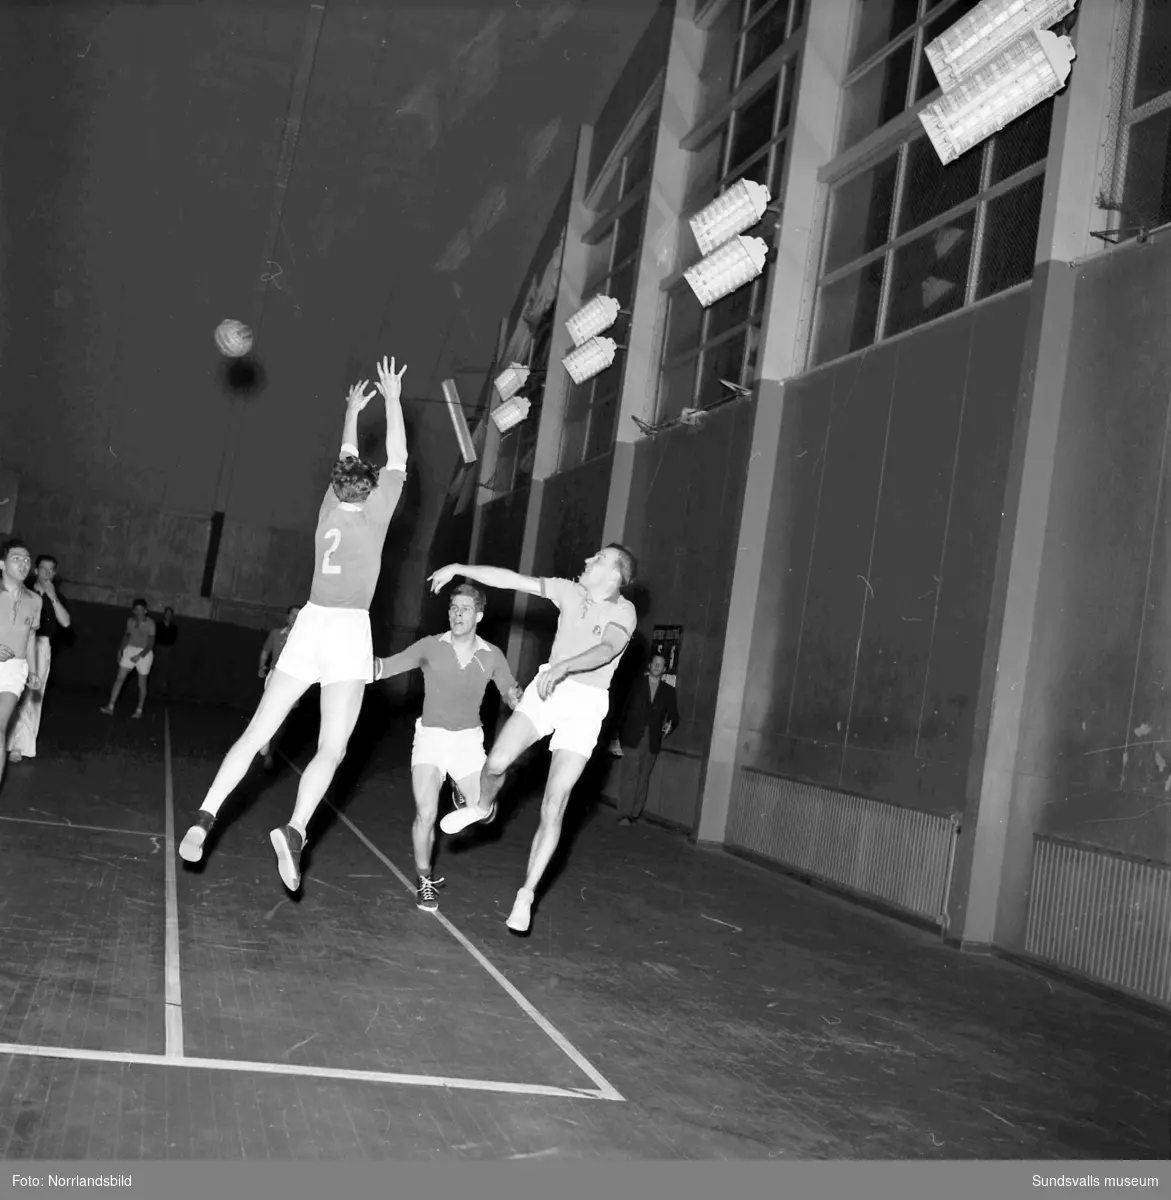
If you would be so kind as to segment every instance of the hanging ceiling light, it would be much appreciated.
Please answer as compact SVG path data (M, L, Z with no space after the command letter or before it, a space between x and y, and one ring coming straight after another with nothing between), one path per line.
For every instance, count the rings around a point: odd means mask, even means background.
M564 323L575 346L580 347L594 337L604 332L614 324L620 312L620 303L608 295L598 295Z
M442 382L441 389L446 402L464 463L469 465L477 461L476 451L454 380L448 379Z
M746 178L734 184L689 220L689 224L702 254L707 255L739 234L757 224L762 218L770 200L769 188Z
M1076 53L1070 39L1036 28L1028 32L1018 41L973 74L955 89L921 111L919 118L942 163L947 164L1061 90L1067 79Z
M1077 0L983 0L971 12L966 14L926 46L926 54L939 85L945 93L953 91L967 78L1033 29L1049 29L1066 16L1076 7Z
M526 418L530 410L531 402L526 396L514 395L492 411L491 416L500 433L503 434Z
M618 347L612 339L605 337L595 337L573 351L561 361L575 384L581 384L612 365Z
M529 368L514 362L499 375L493 383L502 399L507 401L519 391L527 382L530 372Z
M768 252L767 244L760 238L737 236L685 272L685 277L700 303L705 308L756 278L762 273Z

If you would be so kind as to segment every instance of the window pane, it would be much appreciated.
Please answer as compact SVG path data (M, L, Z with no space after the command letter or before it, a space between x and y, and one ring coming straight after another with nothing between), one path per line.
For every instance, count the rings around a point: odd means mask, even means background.
M791 120L796 76L795 60L790 60L782 69L782 92L779 110L775 128L778 130L786 128Z
M594 207L594 211L599 214L605 213L617 203L620 197L620 190L622 175L620 163L618 169L614 170L610 179L607 183Z
M699 344L701 325L704 311L690 287L685 283L669 293L664 346L664 359L668 360L695 348Z
M785 42L789 5L788 0L779 0L744 34L744 50L740 73L741 81L746 78L775 50Z
M611 269L614 232L614 226L594 245L587 248L586 282L582 292L588 296L595 292L609 274Z
M1131 126L1123 192L1123 225L1141 224L1151 227L1171 222L1171 107L1145 120Z
M703 407L728 397L729 391L720 380L741 384L746 352L745 336L743 332L703 353L699 374L696 406Z
M899 234L907 232L976 195L979 187L983 146L976 146L948 165L943 165L927 137L923 136L912 142L909 147L897 230Z
M700 81L701 87L700 120L717 105L727 99L732 87L740 21L739 5L730 3L725 5L714 24L706 33Z
M815 365L823 363L873 343L880 300L885 259L879 258L849 276L820 288L818 322L813 359Z
M1166 0L1145 0L1142 28L1135 74L1135 87L1132 105L1138 107L1171 90L1171 4Z
M913 24L917 17L918 0L866 0L856 6L855 28L849 63L849 71L855 68Z
M1050 99L1019 117L994 137L991 176L991 183L995 184L1047 157L1054 101Z
M643 198L618 220L613 261L616 266L637 252L642 233L647 201Z
M838 185L832 192L823 272L832 271L884 244L889 239L898 156L896 152L859 175Z
M843 151L878 129L903 111L906 105L914 44L909 41L877 64L847 88L844 94L843 119L839 151Z
M621 309L630 310L635 274L639 261L636 257L623 268L614 274L606 284L605 292L620 303Z
M704 337L705 341L715 338L747 320L750 314L753 295L753 286L749 283L715 302L708 310L708 317Z
M562 433L562 441L560 459L560 470L566 470L581 464L583 458L589 413L589 403L595 381L589 380L582 385L572 385L567 401L565 420Z
M613 448L618 405L618 393L611 391L606 396L597 398L591 407L587 439L584 456L587 461L607 453ZM619 369L616 362L614 369Z
M690 406L692 402L697 363L697 359L693 358L682 364L662 372L655 421L657 423L677 417L683 408Z
M650 174L657 126L657 116L652 116L647 128L640 136L628 154L623 186L623 195L629 193L636 185Z
M1033 277L1041 206L1044 192L1044 177L1040 176L989 202L986 215L977 297L982 298L1027 281Z
M723 155L727 134L727 125L720 132L712 137L690 156L687 169L686 207L701 207L697 198L702 197L705 201L711 194L715 184L722 174Z
M732 147L729 161L732 166L742 162L770 141L773 133L778 87L775 81L735 115Z
M539 426L539 411L534 404L527 419L517 427L517 458L513 484L514 490L531 481Z
M770 161L770 153L767 148L763 154L737 170L728 181L727 187L743 179L747 179L764 185L769 186L771 176ZM721 187L721 192L726 189Z
M514 428L501 437L498 447L496 463L492 477L493 492L500 494L513 490L513 481L519 441L518 430Z
M893 255L890 297L885 331L888 336L910 329L960 308L964 303L975 216L971 210L944 226L896 250Z
M979 0L959 0L956 4L948 8L946 12L926 24L923 31L922 44L924 48L975 7ZM925 52L921 54L918 81L915 96L917 102L938 88L938 83Z

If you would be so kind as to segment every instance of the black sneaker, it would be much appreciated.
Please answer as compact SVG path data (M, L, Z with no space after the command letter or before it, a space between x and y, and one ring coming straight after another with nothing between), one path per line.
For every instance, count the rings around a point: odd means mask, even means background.
M206 810L200 809L195 822L186 833L179 847L179 854L185 861L193 863L201 860L204 842L214 823L215 816Z
M303 847L303 837L288 824L271 831L270 840L277 855L278 867L282 880L289 891L295 892L301 883L300 858Z
M438 910L438 901L437 888L443 885L444 879L435 880L430 877L419 876L418 880L417 895L417 907L425 911L434 912Z

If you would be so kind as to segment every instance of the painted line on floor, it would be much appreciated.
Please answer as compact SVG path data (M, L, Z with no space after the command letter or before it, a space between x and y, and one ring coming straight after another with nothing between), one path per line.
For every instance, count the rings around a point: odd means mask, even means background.
M460 943L518 1005L575 1064L598 1085L597 1097L621 1102L625 1099L516 987L440 912L431 913ZM416 889L409 879L361 832L347 816L326 800L339 818L363 843L403 884L410 895L415 896Z
M372 1084L413 1085L447 1089L572 1098L609 1099L593 1089L573 1089L544 1085L389 1072L366 1071L284 1063L271 1063L196 1057L180 1057L143 1053L106 1051L0 1042L0 1055L6 1055L127 1065L154 1066L320 1079Z
M184 1059L184 1050L177 887L173 776L169 712L164 709L165 824L166 878L165 971L165 1056L167 1061L175 1061Z
M29 824L90 832L99 832L147 837L154 839L162 839L166 834L149 831L118 828L84 824L78 824L66 821L53 821L11 816L0 816L0 821Z

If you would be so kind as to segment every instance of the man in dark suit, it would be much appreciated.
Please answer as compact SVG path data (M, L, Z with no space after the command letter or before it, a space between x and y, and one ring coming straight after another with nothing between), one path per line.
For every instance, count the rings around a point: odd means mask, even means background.
M679 720L675 689L661 679L667 666L663 654L653 654L644 677L634 684L622 714L619 738L622 750L619 768L618 807L619 824L628 825L640 817L646 802L650 776L662 746L662 739L678 726Z

